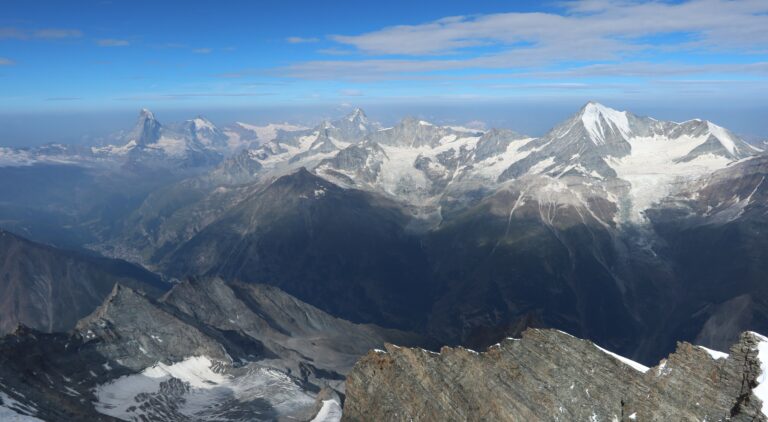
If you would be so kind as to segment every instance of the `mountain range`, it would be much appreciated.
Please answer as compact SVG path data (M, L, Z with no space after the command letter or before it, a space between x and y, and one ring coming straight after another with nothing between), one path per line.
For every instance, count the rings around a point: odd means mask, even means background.
M609 345L640 360L657 359L671 350L677 340L699 340L711 347L728 347L742 330L760 328L766 311L759 296L764 240L746 228L764 224L764 153L727 130L707 121L664 122L590 103L539 139L504 130L480 131L458 127L443 127L410 117L388 129L370 121L361 109L310 130L280 133L275 139L235 154L207 173L172 184L148 198L128 219L125 230L95 248L117 257L128 258L171 277L204 274L235 280L272 283L310 303L349 319L420 331L449 344L489 345L503 333L518 334L527 326L554 326ZM717 236L707 243L680 244L686 236ZM703 259L714 250L734 251L732 259ZM729 330L706 329L725 316ZM725 312L732 300L742 304L736 313ZM711 188L713 183L727 184L739 179L734 188ZM736 233L732 239L715 233Z
M530 363L535 372L519 374L519 394L533 402L561 400L564 377L543 380L540 371L564 371L588 384L582 368L601 367L594 392L613 405L590 409L598 418L667 417L678 404L673 394L694 394L685 378L705 380L712 406L685 414L714 416L741 406L732 416L758 416L750 391L760 382L755 355L761 336L742 332L768 332L768 235L768 155L721 126L699 119L682 122L662 121L590 102L540 138L504 129L483 130L439 125L411 116L388 128L370 120L362 109L310 128L288 124L216 126L201 116L181 123L161 124L149 110L141 110L136 126L106 144L86 148L58 146L0 151L0 197L0 235L0 244L8 258L0 271L0 291L13 293L0 306L6 368L0 375L0 388L21 413L54 420L76 417L163 420L247 420L330 415L361 421L369 408L385 419L405 408L410 416L426 410L403 395L415 373L423 386L445 385L445 377L471 370L492 377L500 368L514 375L516 362L529 361L538 343L554 346L546 362ZM671 382L618 369L607 354L593 353L593 343L647 366L666 358L675 374ZM428 413L452 418L479 404L456 391L425 387L424 396L457 397L455 407L438 401ZM386 342L431 349L441 345L459 347L436 354L387 346L387 353L367 351ZM582 399L563 407L561 418L574 417L588 407ZM42 362L51 366L25 385L19 376ZM708 359L705 349L730 350L732 358ZM654 409L637 391L653 391L660 399ZM627 383L613 392L603 388L615 376ZM524 418L532 409L501 410ZM465 348L483 350L501 341L478 358ZM750 388L727 381L748 378ZM592 341L582 343L552 328ZM490 388L488 396L503 401L498 390ZM454 385L476 389L469 380Z

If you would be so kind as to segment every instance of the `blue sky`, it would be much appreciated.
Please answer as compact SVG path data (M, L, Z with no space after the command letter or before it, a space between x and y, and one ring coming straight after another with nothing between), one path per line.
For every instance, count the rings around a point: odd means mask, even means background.
M441 115L446 119L459 119L470 110L493 106L557 111L530 127L536 132L567 110L593 99L618 108L679 119L703 114L748 135L768 137L768 79L768 2L764 0L710 0L647 2L598 0L541 2L507 1L161 1L77 1L3 0L0 16L0 115L10 116L48 113L88 115L124 112L144 107L167 111L169 117L182 111L224 115L224 110L246 112L258 120L257 110L308 109L330 113L355 103L391 116L401 105L428 115L453 106L454 112Z

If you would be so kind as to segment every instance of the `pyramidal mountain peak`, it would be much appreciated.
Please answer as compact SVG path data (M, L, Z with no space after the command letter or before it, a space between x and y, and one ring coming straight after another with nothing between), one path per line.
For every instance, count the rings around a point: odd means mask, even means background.
M363 122L367 122L368 120L367 116L362 108L358 107L356 107L355 109L346 116L349 121L353 121L358 120Z
M134 141L139 145L143 146L154 143L161 137L162 126L160 122L156 119L154 115L150 110L143 108L140 112L136 124L127 137L126 142Z
M139 112L139 117L142 118L155 119L154 113L148 109L146 108L142 108Z
M626 139L632 135L628 116L628 112L616 110L593 101L590 101L582 107L577 114L580 118L580 123L586 131L591 141L597 145L602 145L618 138Z

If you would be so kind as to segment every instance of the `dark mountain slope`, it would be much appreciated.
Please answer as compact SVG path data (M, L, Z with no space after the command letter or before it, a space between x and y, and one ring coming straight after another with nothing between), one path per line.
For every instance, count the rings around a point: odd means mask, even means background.
M661 239L659 252L673 263L675 276L687 288L676 317L678 333L711 347L722 347L734 341L737 333L744 330L759 330L768 325L768 208L768 156L761 156L718 171L706 180L690 186L686 194L669 198L649 212L655 228Z
M485 347L505 336L518 335L526 327L556 327L610 346L615 350L631 353L637 350L640 331L644 321L636 314L633 306L634 292L620 273L623 262L621 242L615 237L615 229L605 225L578 206L564 203L549 203L514 186L496 193L428 235L425 240L435 273L438 296L430 316L429 331L438 338L472 347Z
M30 241L0 229L0 333L7 333L15 329L19 323L45 332L66 331L74 327L75 323L98 307L117 282L145 291L152 296L160 296L169 286L156 275L127 262L97 257L60 249Z
M405 231L409 219L394 202L371 193L341 188L302 169L296 173L278 179L239 204L163 259L160 265L168 274L179 277L191 274L215 275L231 280L274 285L297 297L339 317L358 322L376 322L392 326L413 327L423 321L425 309L429 308L429 275L419 239Z

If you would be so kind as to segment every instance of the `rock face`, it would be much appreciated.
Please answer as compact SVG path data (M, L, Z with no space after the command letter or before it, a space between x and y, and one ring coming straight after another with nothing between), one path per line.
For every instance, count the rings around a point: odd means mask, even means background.
M517 421L670 421L700 421L704 420L765 421L766 417L761 412L762 401L753 393L761 373L758 345L766 338L749 332L743 334L728 355L680 342L677 350L655 367L650 369L599 348L592 343L558 331L532 329L525 332L520 340L508 339L482 353L460 348L443 348L439 354L387 344L386 351L373 351L360 360L348 377L343 421L385 420L389 421L502 420Z
M123 261L95 257L75 252L60 249L30 241L0 229L0 334L9 333L21 324L46 332L71 330L77 321L92 312L109 294L115 284L120 283L145 291L151 296L158 297L170 287L154 274Z

